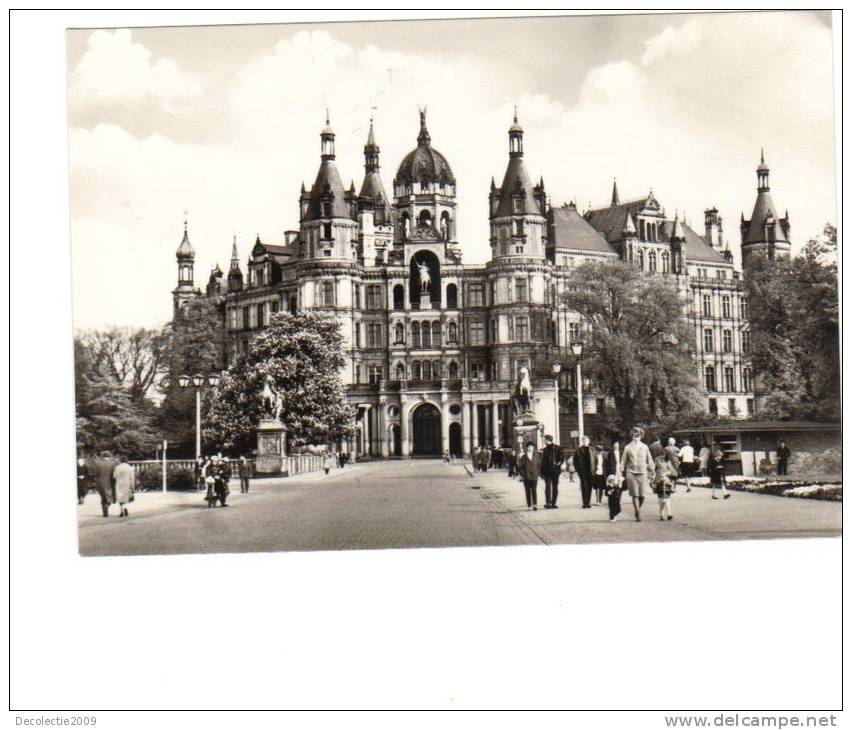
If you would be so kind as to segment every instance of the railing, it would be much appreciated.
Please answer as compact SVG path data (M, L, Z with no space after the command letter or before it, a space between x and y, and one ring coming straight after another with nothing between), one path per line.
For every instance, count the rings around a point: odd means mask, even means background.
M319 471L322 467L324 455L308 454L297 454L286 457L283 461L282 469L289 477L298 474Z

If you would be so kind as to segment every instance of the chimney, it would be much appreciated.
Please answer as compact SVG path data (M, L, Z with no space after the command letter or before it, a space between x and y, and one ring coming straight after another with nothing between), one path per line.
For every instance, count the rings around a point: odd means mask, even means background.
M722 224L722 219L717 209L714 207L704 211L705 221L705 242L715 250L721 252L723 247Z

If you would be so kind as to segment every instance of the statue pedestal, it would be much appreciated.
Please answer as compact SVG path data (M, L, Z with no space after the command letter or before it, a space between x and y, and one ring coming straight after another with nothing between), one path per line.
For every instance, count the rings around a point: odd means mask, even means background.
M431 299L431 295L427 292L421 292L420 297L420 310L431 310L433 307Z
M522 416L516 418L513 423L512 438L512 447L520 451L524 450L527 442L535 443L537 451L543 448L543 425L533 416Z
M260 421L256 430L257 436L257 453L255 469L256 475L281 474L285 473L284 465L286 457L286 429L278 419L265 418Z

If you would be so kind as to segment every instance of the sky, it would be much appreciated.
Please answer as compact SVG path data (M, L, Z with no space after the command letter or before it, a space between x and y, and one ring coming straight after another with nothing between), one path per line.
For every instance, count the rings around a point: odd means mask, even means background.
M227 269L235 235L243 268L256 235L269 244L282 242L284 230L298 229L298 199L302 180L309 188L316 174L326 107L336 134L337 164L345 183L363 180L363 150L371 113L381 151L382 176L389 194L398 163L416 144L420 106L427 106L432 145L447 157L458 183L458 239L466 264L483 263L489 255L487 201L491 176L500 184L508 159L508 129L515 104L524 132L525 163L533 180L543 177L551 205L574 201L581 208L608 204L615 178L623 201L652 191L671 217L676 212L703 234L703 210L714 205L722 213L725 239L738 252L740 213L749 217L756 193L755 168L764 147L775 206L790 213L794 250L836 219L831 15L806 11L466 20L69 30L67 34L71 229L75 327L158 326L170 319L177 274L174 252L181 239L185 214L196 255L195 280L202 289L214 264Z

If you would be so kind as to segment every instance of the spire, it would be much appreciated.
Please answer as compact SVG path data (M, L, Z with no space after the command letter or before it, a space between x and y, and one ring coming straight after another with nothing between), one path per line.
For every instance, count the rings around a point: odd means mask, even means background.
M239 270L239 256L238 252L236 234L234 234L233 236L232 257L231 255L230 270L232 271Z
M766 164L763 147L761 151L760 163L756 169L758 182L758 186L757 188L758 192L769 192L769 175L770 167Z
M677 211L675 218L671 237L671 241L681 241L685 240L684 232L681 224L679 218Z
M630 213L628 212L623 228L622 233L625 238L630 237L635 237L636 233L636 228L632 217Z
M334 159L335 155L334 142L335 134L330 125L330 120L329 111L327 107L326 112L326 122L325 126L321 132L321 156L323 160Z
M495 190L496 190L496 186L494 177L492 175L491 180L490 188L492 192Z
M513 123L508 130L509 140L510 156L523 156L523 129L518 122L517 111L517 105L514 109Z
M616 180L614 177L613 182L611 206L615 206L620 205L620 199Z
M426 125L426 117L427 107L425 106L419 109L420 117L420 131L417 140L419 146L430 146L431 138Z
M178 258L194 258L194 249L190 242L188 235L187 213L184 210L184 218L183 237L177 249L176 254Z
M380 149L375 140L373 122L373 118L371 115L367 141L364 148L365 162L365 171L372 172L379 169L379 155Z

